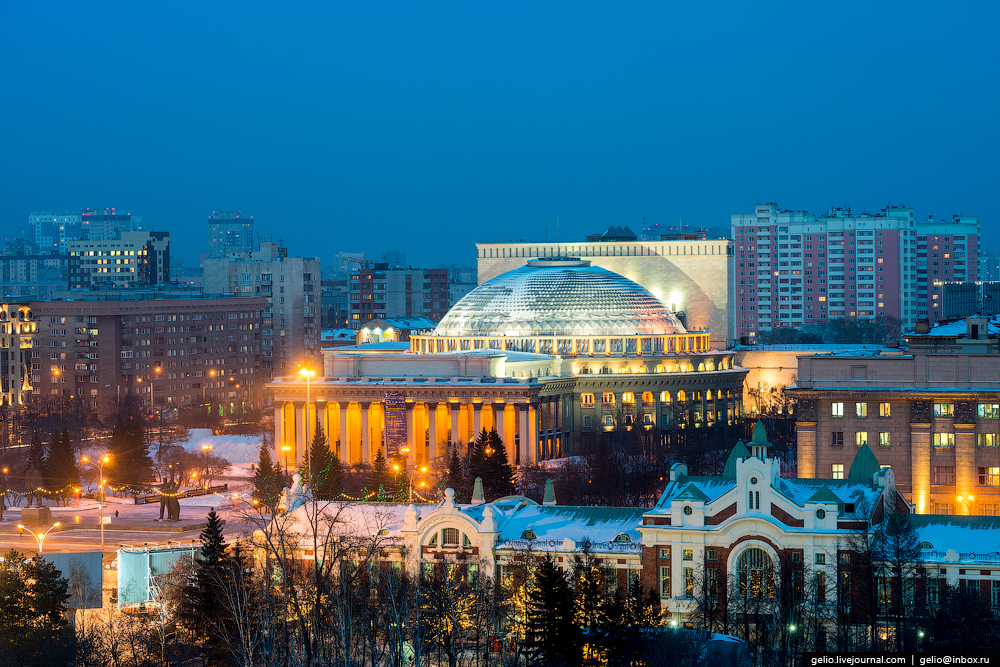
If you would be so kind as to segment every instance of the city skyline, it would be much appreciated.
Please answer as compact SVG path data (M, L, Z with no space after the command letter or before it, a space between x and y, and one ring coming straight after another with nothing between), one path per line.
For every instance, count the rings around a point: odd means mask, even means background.
M264 240L282 238L293 253L330 257L342 249L384 253L386 237L421 265L471 264L477 241L581 239L610 225L727 226L730 216L767 201L818 214L833 205L874 213L889 204L912 207L917 220L963 214L983 219L983 249L1000 246L999 205L992 195L997 169L989 160L1000 138L995 128L998 48L986 32L1000 10L986 4L942 13L882 4L854 13L792 6L763 10L732 6L723 11L646 6L612 14L590 6L393 8L327 6L275 11L181 5L167 17L141 6L119 11L72 7L43 15L32 6L6 6L3 24L7 90L18 102L0 112L11 134L3 174L9 190L0 207L6 241L24 235L30 211L113 207L139 215L156 230L169 230L190 261L207 242L205 219L213 210L242 210L253 217ZM36 48L44 26L45 49Z

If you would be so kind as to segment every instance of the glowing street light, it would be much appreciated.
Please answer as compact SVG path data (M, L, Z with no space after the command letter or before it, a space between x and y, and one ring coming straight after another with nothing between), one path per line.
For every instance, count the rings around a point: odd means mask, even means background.
M43 546L44 540L48 533L55 528L61 525L61 522L57 522L46 531L37 533L37 534L30 530L28 531L37 541L39 554L43 553ZM25 526L18 524L18 528L23 531L26 530Z
M109 464L111 460L110 456L106 454L98 461L92 463L87 456L83 456L81 460L84 465L88 465L97 468L99 473L100 483L98 496L99 508L99 516L101 531L101 547L103 555L105 545L103 508L104 492L103 487L106 481L104 478L103 470L104 464Z
M960 495L961 496L957 496L957 500L961 503L965 503L971 515L972 512L972 504L975 499L973 495L969 495L964 497Z
M291 449L291 446L286 444L287 445L282 445L281 449L284 453L285 467L285 474L287 477L288 471L288 453Z
M310 392L311 386L311 380L316 374L314 370L310 368L301 368L297 373L304 377L307 385L307 399L304 412L304 445L306 449L307 459L307 469L309 474L311 487L312 470L311 465L311 450L309 433L310 407L311 396Z

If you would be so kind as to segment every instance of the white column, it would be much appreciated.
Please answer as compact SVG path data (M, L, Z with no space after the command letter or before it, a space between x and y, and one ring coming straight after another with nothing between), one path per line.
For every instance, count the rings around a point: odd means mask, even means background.
M349 403L345 401L338 402L339 422L339 431L337 435L340 441L339 454L341 461L345 464L351 464L356 462L351 460L351 454L349 444L347 420L347 416Z
M274 437L274 450L273 455L276 460L282 460L282 452L281 447L284 443L285 439L284 409L284 401L275 403L274 412L274 426L275 430Z
M438 404L435 402L427 404L429 446L429 459L428 463L432 463L441 455L439 451L439 443L437 433L437 410Z
M474 432L471 438L474 440L478 438L482 429L481 422L481 403L471 403L470 407L473 412L473 416Z
M293 459L294 463L297 467L301 465L303 459L304 447L308 445L304 441L304 422L305 416L304 403L295 402L295 413L294 426L295 436L293 454Z
M407 402L406 407L407 437L407 442L410 450L407 457L407 465L411 467L415 466L415 455L419 440L419 446L423 446L422 438L418 438L414 426L414 403Z
M451 443L461 443L462 441L459 435L459 419L461 404L451 403L449 406L451 422Z
M361 457L363 462L369 463L373 460L371 452L371 441L369 423L369 415L370 403L360 403L361 415Z
M493 403L491 406L493 412L494 426L496 428L498 435L503 442L509 454L510 448L505 437L504 411L505 405L504 403Z
M534 406L529 404L527 407L527 433L522 434L522 441L527 441L528 462L532 467L538 464L538 427L537 412Z

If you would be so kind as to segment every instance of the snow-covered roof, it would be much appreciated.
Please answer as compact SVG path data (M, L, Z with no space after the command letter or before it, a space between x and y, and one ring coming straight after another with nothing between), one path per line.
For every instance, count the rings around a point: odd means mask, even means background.
M986 317L981 315L973 315L967 318L937 323L926 333L912 333L906 334L907 338L938 337L943 337L962 338L966 337L968 331L967 324L967 319L974 318L981 318ZM991 335L1000 335L1000 325L995 316L987 322L988 333Z
M574 546L568 550L575 550L583 542L594 543L596 552L608 544L641 544L641 537L637 529L642 520L643 508L596 507L576 506L547 506L527 505L515 512L502 527L498 545L508 544L513 546L523 541L522 536L526 530L531 530L535 536L534 548L543 551L558 551L563 549L565 539L573 540ZM615 543L615 538L623 534L632 541ZM620 547L606 547L612 549Z
M938 560L979 561L1000 562L1000 517L973 516L909 515L908 520L914 528L921 543L929 543L930 547L924 551L924 560ZM947 553L950 549L956 552L950 560Z
M387 318L376 318L362 324L360 328L368 328L369 329L386 326L397 329L414 330L425 330L434 329L437 325L437 321L422 317L391 317Z
M357 330L341 328L342 329L325 329L321 330L321 342L352 341L356 340L357 334Z

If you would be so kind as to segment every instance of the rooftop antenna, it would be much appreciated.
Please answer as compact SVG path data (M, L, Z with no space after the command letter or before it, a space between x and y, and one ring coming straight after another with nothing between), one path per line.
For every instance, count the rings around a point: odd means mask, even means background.
M558 214L557 217L557 253L560 249L559 250L560 239L560 220Z

